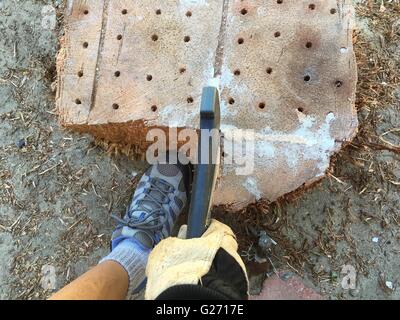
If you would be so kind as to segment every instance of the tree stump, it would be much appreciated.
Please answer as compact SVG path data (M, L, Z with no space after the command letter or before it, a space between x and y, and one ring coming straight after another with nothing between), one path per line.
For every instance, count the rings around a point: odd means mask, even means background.
M304 187L320 179L329 167L330 156L355 136L358 124L354 105L357 73L352 41L354 11L350 0L228 0L70 0L67 5L65 33L58 59L58 79L57 106L61 124L67 128L125 146L133 145L139 153L145 153L151 142L146 141L146 135L152 128L159 128L168 132L169 128L199 128L199 108L202 89L211 83L220 88L222 133L227 137L239 129L254 131L253 140L255 147L254 171L248 175L237 175L238 164L231 164L226 159L230 156L225 145L221 174L214 200L215 205L223 204L241 208L256 200L263 198L273 201L286 194Z

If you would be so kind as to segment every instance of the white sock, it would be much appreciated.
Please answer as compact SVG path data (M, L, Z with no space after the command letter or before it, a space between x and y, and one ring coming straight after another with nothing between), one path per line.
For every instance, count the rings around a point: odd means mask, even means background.
M119 263L126 271L128 273L129 279L128 297L135 293L139 286L143 284L146 277L145 275L145 271L150 251L151 250L146 251L140 248L138 244L128 238L119 244L109 255L102 259L99 263L102 263L108 261L113 261Z

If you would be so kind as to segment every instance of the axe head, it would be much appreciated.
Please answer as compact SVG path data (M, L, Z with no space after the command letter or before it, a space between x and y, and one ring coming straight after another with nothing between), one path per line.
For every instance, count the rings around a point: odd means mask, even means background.
M219 130L220 126L220 102L218 89L214 87L205 87L203 90L202 97L200 113L200 129L208 129L210 130L215 129Z
M205 87L203 90L200 112L200 120L199 153L198 163L195 168L194 180L192 186L191 201L189 210L189 214L187 235L187 239L201 237L209 225L213 194L215 187L219 169L220 159L219 133L220 125L220 102L218 89L214 87ZM205 161L203 161L202 154L206 154ZM217 141L217 146L214 145ZM214 136L218 133L217 137Z

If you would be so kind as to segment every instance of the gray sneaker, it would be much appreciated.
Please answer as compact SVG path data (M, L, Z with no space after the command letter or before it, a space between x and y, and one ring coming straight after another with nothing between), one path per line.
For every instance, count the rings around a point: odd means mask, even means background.
M122 241L126 239L133 239L143 249L147 250L151 249L162 240L170 236L173 228L179 216L183 211L188 201L188 193L190 176L191 174L189 166L165 164L158 164L150 167L142 177L138 184L131 203L123 219L116 216L113 217L120 223L112 235L112 240L111 244L113 249Z

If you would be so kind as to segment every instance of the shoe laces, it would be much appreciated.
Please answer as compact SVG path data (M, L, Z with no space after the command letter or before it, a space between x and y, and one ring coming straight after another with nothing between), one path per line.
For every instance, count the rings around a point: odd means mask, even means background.
M170 202L168 195L174 191L174 187L164 180L157 178L150 178L149 180L150 186L144 190L145 197L137 201L137 205L133 210L129 206L126 217L123 219L115 215L111 216L123 226L126 226L135 229L146 231L154 231L161 230L167 218L168 211L165 209L164 205ZM134 215L135 212L145 213L144 217L139 217Z

